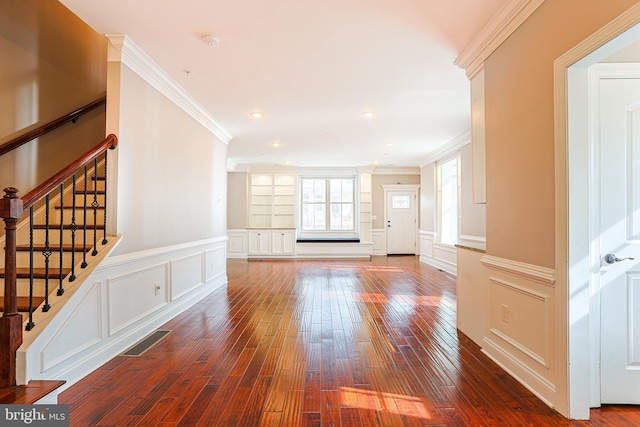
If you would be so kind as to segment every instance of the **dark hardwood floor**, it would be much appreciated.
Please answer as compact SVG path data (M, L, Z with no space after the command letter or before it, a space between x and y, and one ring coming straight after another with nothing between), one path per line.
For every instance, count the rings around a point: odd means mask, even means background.
M553 411L481 353L478 346L456 330L455 278L418 262L417 257L375 257L370 261L254 261L232 260L228 262L229 287L217 291L161 328L173 331L139 358L117 357L61 394L59 401L71 405L71 426L258 426L414 426L435 425L458 426L636 426L640 425L640 407L607 407L592 411L591 422L569 421Z

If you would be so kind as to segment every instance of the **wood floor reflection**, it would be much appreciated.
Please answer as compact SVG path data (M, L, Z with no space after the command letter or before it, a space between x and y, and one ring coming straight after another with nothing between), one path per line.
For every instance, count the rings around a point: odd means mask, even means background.
M591 422L567 421L548 407L482 354L477 346L456 329L455 278L419 262L417 257L375 257L371 260L337 261L228 261L229 286L217 291L161 328L173 331L139 358L117 357L61 394L59 401L71 405L71 426L301 426L414 426L435 425L458 426L539 426L584 425L611 426L640 425L640 409L632 407L610 407L592 411Z

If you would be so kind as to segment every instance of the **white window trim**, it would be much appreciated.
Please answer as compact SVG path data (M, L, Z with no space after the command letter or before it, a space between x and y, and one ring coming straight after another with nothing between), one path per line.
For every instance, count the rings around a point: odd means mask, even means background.
M455 159L457 160L457 224L457 238L456 242L459 241L461 233L461 174L461 151L456 151L447 156L442 158L435 162L436 180L435 179L436 201L436 244L443 245L449 247L455 247L455 243L442 242L442 237L441 192L441 165Z
M348 174L343 172L329 171L314 173L306 173L298 175L297 209L298 215L298 239L355 239L359 238L360 232L360 179L358 173ZM342 231L331 230L321 231L304 231L302 228L303 215L302 214L302 181L305 179L353 179L354 183L354 230Z

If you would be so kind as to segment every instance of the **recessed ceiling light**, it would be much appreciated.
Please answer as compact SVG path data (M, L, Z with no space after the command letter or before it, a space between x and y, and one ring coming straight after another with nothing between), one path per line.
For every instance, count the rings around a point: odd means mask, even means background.
M393 146L393 143L392 142L388 142L387 141L386 146L389 147Z
M264 115L260 112L256 112L258 111L250 113L250 116L255 119L258 119L262 117Z
M202 41L207 45L211 47L215 47L216 46L220 43L220 39L218 36L209 34L205 34L203 35L202 36Z
M371 111L366 111L362 113L362 116L366 118L369 118L373 117L374 113Z
M275 149L276 148L280 146L280 143L277 141L276 141L272 143L272 145Z
M289 162L288 160L284 162L285 165L289 165L290 164L290 160Z

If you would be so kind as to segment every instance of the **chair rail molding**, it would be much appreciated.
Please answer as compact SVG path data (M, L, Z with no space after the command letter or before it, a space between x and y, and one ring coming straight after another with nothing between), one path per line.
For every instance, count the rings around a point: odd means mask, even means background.
M484 255L481 259L481 263L490 269L496 270L508 273L545 285L555 287L555 270L548 268L489 255Z

